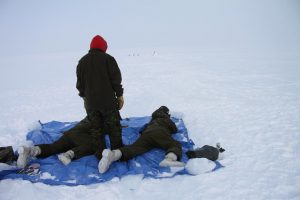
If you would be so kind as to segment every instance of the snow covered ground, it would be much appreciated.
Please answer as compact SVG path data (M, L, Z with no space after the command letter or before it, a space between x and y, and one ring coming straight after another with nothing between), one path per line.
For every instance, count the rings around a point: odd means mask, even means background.
M186 124L191 138L198 147L207 144L213 145L218 141L226 148L226 157L221 162L226 167L215 172L191 176L185 175L163 180L146 179L142 180L140 176L131 176L96 185L70 187L64 186L52 186L20 180L0 180L0 200L19 199L111 199L152 199L251 199L260 200L291 199L300 200L300 51L262 51L215 49L202 48L196 49L112 49L110 53L117 59L123 75L125 106L121 113L123 117L142 116L148 115L160 105L167 105L176 116L181 116ZM69 53L14 56L0 56L0 146L12 145L16 147L25 143L26 134L38 119L45 123L52 120L65 121L78 121L85 115L81 99L77 95L75 87L76 77L75 70L78 59L86 52L71 52Z

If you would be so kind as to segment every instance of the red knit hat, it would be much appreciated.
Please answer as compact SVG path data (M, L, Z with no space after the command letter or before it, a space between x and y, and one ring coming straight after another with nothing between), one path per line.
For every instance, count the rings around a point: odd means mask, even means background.
M90 49L99 49L105 52L106 52L107 48L107 43L100 35L96 35L92 40L90 45Z

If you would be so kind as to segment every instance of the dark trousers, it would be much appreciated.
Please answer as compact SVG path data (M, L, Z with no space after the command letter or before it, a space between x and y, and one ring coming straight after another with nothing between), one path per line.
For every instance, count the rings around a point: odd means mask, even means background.
M113 112L106 114L103 115L103 130L104 134L108 134L109 136L110 143L111 149L118 149L122 147L123 146L122 137L122 130L120 122L120 116L119 111L113 111Z
M90 119L92 128L91 130L91 134L100 139L103 143L105 146L105 140L104 138L107 133L109 135L110 145L111 149L118 149L122 147L123 146L122 137L122 130L120 122L121 117L119 111L102 112L98 111L90 111L89 109L88 114L88 118ZM96 153L97 158L101 159L102 155L102 150L104 149L100 148Z
M177 160L180 160L182 155L182 149L181 145L178 141L174 140L170 134L160 131L156 131L158 132L152 131L154 132L149 132L141 134L141 135L133 144L120 148L121 152L122 152L122 156L121 160L126 161L131 159L136 156L140 155L154 148L160 148L166 151L166 154L170 152L174 152L177 156Z
M96 134L89 120L88 119L84 119L71 129L65 132L62 137L58 139L58 140L51 144L42 144L38 145L41 149L41 153L38 157L42 158L61 153L71 150L73 151L75 156L74 159L78 159L85 156L94 154L97 150L102 151L105 147L104 140L99 137L100 134Z
M122 147L123 146L122 137L122 128L120 123L121 117L119 111L118 109L117 111L117 104L115 109L103 111L91 109L88 102L87 98L83 98L84 100L84 105L86 112L88 116L92 122L92 126L99 130L99 127L102 131L102 136L104 139L104 135L108 133L109 137L111 149L117 149ZM99 153L102 154L102 152Z

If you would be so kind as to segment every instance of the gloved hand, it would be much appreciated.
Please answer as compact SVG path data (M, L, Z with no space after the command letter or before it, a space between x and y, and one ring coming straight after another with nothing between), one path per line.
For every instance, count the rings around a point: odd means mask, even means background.
M120 96L117 98L118 102L119 110L121 110L124 104L124 100L123 96Z

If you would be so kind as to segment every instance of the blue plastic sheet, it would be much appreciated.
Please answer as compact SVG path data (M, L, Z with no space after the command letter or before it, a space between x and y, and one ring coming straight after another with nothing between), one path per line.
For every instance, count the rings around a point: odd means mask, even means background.
M12 170L0 171L0 179L17 179L19 178L33 182L40 182L51 185L67 185L71 186L80 185L86 185L108 181L116 177L120 178L127 175L142 174L145 178L149 177L154 178L170 178L182 174L189 174L184 168L179 168L159 167L159 164L164 157L165 153L162 149L154 149L144 154L136 157L126 162L116 162L111 165L109 170L103 174L98 173L98 161L94 155L88 156L72 161L69 165L65 166L58 160L57 155L54 155L44 159L36 159L31 161L30 163L40 163L40 170L38 174L32 176L25 174L18 174L16 170ZM43 124L41 129L32 131L27 134L27 140L31 140L35 144L52 143L60 137L67 130L75 126L77 122L63 122L54 121ZM139 132L147 122L148 123L152 117L134 117L122 120L121 124L125 127L122 130L122 137L124 145L132 144L139 136ZM186 163L188 159L184 152L193 149L194 144L192 140L189 139L187 130L182 119L172 118L178 129L177 133L173 134L173 138L182 144L183 152L182 159L181 161ZM215 170L221 167L220 163L216 162ZM106 138L106 142L109 143L108 138Z

